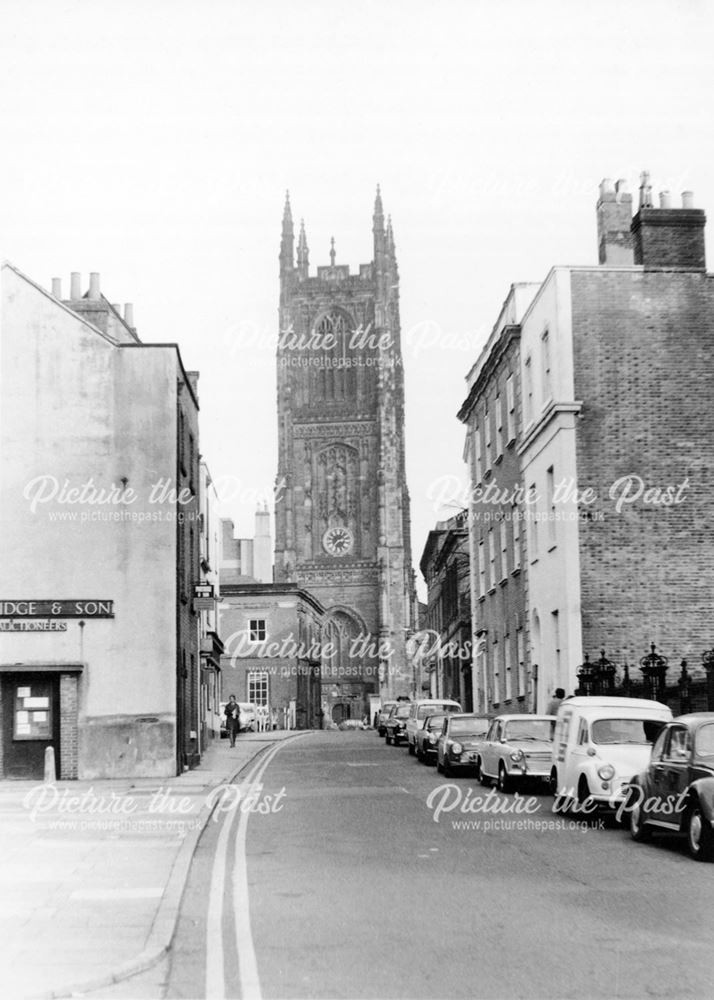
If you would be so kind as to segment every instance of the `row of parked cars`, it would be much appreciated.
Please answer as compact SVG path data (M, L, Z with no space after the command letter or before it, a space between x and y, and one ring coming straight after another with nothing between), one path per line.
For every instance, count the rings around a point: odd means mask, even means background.
M690 855L698 860L714 860L714 712L695 713L673 718L671 710L657 701L608 697L575 697L564 700L557 715L504 714L495 717L462 712L460 703L446 699L386 702L377 717L377 730L390 746L406 743L409 753L424 763L435 762L439 772L449 776L468 771L475 774L484 785L494 783L502 793L513 790L532 779L545 783L555 798L554 811L587 813L604 810L614 812L637 842L645 840L658 830L685 835Z

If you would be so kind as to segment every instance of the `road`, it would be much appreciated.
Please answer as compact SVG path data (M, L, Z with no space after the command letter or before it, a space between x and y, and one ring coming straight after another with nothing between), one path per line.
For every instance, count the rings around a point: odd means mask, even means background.
M165 997L366 998L560 998L713 997L714 866L694 863L674 838L636 845L617 826L590 823L571 829L551 813L551 798L540 793L531 802L532 814L460 812L462 805L489 794L472 777L446 779L399 748L388 747L372 732L308 734L272 753L253 776L262 784L259 801L267 812L242 812L223 800L218 821L210 824L195 858L163 991ZM513 808L518 799L492 791L489 808ZM438 800L457 807L439 815L434 806ZM525 789L521 804L533 793Z

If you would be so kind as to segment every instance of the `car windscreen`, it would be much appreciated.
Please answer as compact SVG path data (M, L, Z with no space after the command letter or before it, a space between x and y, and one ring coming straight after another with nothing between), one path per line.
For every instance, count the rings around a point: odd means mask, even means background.
M554 723L550 720L544 719L539 720L516 720L510 721L505 724L505 738L508 740L539 740L548 741L552 740L552 736Z
M458 734L479 736L485 735L489 727L489 719L452 719L448 730L452 734Z
M436 712L443 713L459 712L459 707L455 705L451 705L440 703L434 704L419 706L417 710L417 719L423 719Z
M591 728L591 738L593 743L599 745L647 745L653 742L659 730L663 724L653 725L653 720L610 718L593 721Z
M714 757L714 723L709 723L704 725L698 730L695 740L696 754L700 756Z
M408 718L410 711L409 706L401 706L393 712L392 717L395 717L399 719L404 719Z
M443 715L432 715L428 717L425 723L425 728L429 730L441 730L445 716Z

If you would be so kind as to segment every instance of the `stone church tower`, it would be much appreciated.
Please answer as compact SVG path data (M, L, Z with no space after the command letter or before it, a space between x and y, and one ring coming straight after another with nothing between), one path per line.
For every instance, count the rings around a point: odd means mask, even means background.
M329 266L318 266L316 275L309 275L307 238L301 223L295 258L295 239L289 197L285 204L280 255L280 334L277 355L277 393L279 432L279 462L276 495L275 581L294 581L312 592L327 610L322 642L333 655L323 658L323 709L334 721L370 712L369 695L393 696L412 692L411 666L407 663L405 644L416 606L411 555L409 496L405 478L403 373L400 342L398 275L391 221L385 221L378 188L373 214L374 260L351 275L349 266L336 264L333 238Z

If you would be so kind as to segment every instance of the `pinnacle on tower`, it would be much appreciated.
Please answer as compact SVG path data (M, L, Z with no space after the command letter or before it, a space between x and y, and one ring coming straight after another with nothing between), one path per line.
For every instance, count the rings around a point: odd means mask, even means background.
M334 235L331 239L331 246L330 253L331 267L335 267L335 256L336 258L335 244Z
M386 247L389 253L393 256L395 249L394 238L391 218L390 214L387 219L386 236Z
M373 230L376 231L383 232L384 226L384 215L380 187L381 186L377 185L376 197L375 200L373 218Z
M284 208L282 223L282 233L280 253L280 260L281 272L287 271L292 269L294 265L294 236L292 215L289 196L289 191L286 191L286 198Z
M309 250L306 238L305 228L303 219L301 219L297 248L297 263L298 271L301 277L307 277L309 265Z

